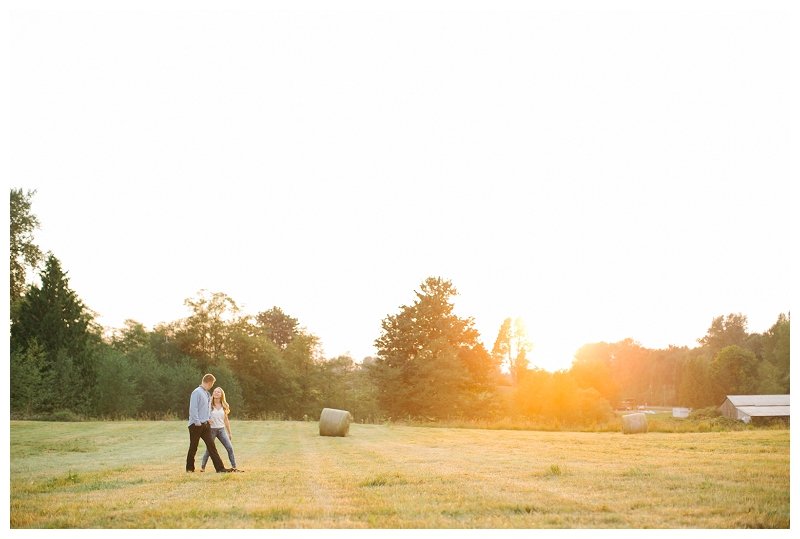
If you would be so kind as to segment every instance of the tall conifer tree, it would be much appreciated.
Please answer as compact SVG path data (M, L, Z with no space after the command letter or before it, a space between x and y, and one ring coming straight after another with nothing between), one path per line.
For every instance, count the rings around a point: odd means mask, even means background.
M52 384L53 397L50 402L59 403L69 402L59 391L74 395L74 411L85 412L90 411L96 378L96 346L100 341L99 335L92 328L93 316L69 285L69 281L58 259L50 252L45 264L45 268L40 274L41 286L32 285L20 300L14 314L11 330L11 350L23 353L35 341L40 346L45 358L42 372L44 383ZM69 378L71 387L65 388L64 378ZM52 379L56 372L59 379ZM64 373L65 368L71 372Z
M406 415L436 417L482 414L487 412L493 403L493 397L499 371L498 363L486 350L480 340L472 318L460 318L453 311L452 298L458 293L451 282L440 278L429 277L422 284L413 305L401 307L400 313L389 316L382 321L382 335L375 341L378 357L372 370L379 401L386 412L396 417Z

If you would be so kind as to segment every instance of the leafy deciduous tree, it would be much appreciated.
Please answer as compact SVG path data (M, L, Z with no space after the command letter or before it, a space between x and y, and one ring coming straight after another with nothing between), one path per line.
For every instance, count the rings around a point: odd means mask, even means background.
M231 334L234 324L240 316L240 310L234 301L224 293L210 293L206 290L200 290L195 298L187 298L183 304L192 309L193 314L188 317L177 333L177 337L184 352L198 360L202 370L212 365L217 365L225 357L231 342Z
M727 395L747 395L756 393L758 386L758 361L753 353L733 344L722 349L711 364L711 374L718 391L716 395L715 404L721 405Z
M36 268L42 261L43 255L38 246L33 243L33 231L41 226L38 219L31 211L32 198L36 191L31 189L25 193L20 189L11 188L10 195L10 298L12 303L22 295L24 291L26 276L26 268Z
M586 424L605 421L611 416L612 410L608 401L593 388L580 388L569 371L558 371L551 373L537 368L531 370L518 386L514 398L517 411L529 417L536 417L565 424Z
M713 388L714 382L711 377L709 363L707 359L702 356L687 359L685 362L682 371L681 382L679 388L679 401L681 405L692 408L698 409L714 405L716 392Z
M287 346L299 332L298 325L298 320L289 316L282 311L279 307L276 306L269 310L261 312L256 316L256 322L258 325L260 335L268 339L277 345L280 350L285 350Z
M734 314L732 313L726 316L720 316L713 319L711 325L707 331L706 335L697 341L704 349L704 354L710 358L715 358L720 351L725 347L734 345L744 348L748 339L747 326L747 316L738 313Z
M233 352L230 365L241 385L245 412L252 417L262 417L272 414L279 414L288 417L296 417L295 406L299 398L300 390L291 371L276 345L268 339L238 332L233 334Z
M777 377L777 386L772 386L773 389L779 389L771 392L786 394L790 393L790 315L781 313L776 322L762 336L761 342L762 354L763 360L773 365L776 369L770 369L771 376L773 375Z
M611 373L608 364L599 359L591 357L587 357L583 359L575 359L571 367L570 372L573 378L580 388L584 389L593 388L604 398L611 402L616 402L619 398L619 388L611 377Z

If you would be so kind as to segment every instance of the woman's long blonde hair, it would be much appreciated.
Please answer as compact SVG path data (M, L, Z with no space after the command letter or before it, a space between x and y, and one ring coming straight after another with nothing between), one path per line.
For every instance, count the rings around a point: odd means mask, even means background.
M230 412L230 408L226 400L225 394L224 390L220 387L218 387L214 390L219 389L221 393L221 395L220 402L227 416ZM215 404L214 400L216 400L212 392L212 408L213 408Z

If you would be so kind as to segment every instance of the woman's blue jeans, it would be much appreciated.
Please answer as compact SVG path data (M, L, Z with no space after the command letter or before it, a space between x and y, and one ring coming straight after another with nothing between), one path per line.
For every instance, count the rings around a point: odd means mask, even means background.
M237 468L233 448L229 439L225 428L212 428L211 430L212 436L212 440L218 437L227 451L230 462L232 468ZM201 468L204 469L210 456L207 448L202 458Z

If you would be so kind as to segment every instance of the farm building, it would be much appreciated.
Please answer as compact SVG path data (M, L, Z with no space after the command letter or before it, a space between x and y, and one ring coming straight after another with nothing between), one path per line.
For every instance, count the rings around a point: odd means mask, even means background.
M679 407L675 407L671 410L673 410L673 417L684 418L688 418L688 417L690 410L689 408Z
M784 418L788 421L790 414L790 395L728 395L724 403L718 409L724 416L750 423L752 418Z

